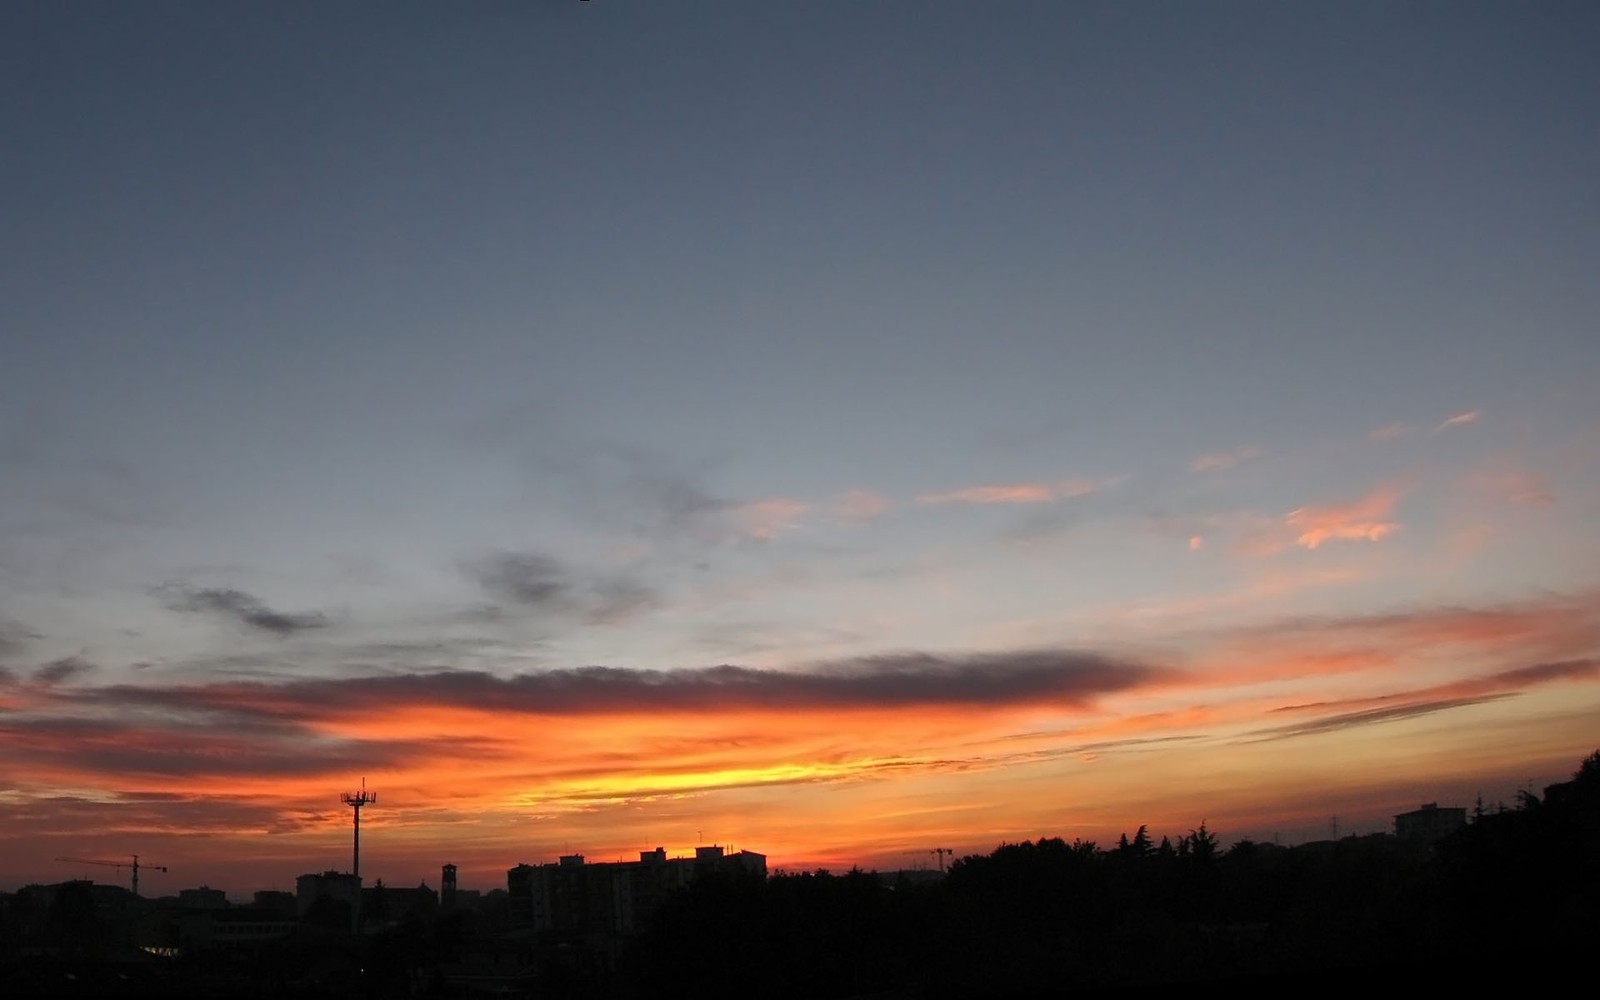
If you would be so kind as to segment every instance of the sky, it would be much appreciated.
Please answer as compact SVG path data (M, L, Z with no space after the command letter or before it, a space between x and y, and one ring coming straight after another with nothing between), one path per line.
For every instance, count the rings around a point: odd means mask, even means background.
M1422 802L1490 806L1567 776L1600 742L1600 12L1591 3L907 2L50 3L22 0L0 9L0 888L120 872L54 860L143 858L147 896L207 883L243 895L349 864L351 815L338 796L367 782L362 875L430 886L452 861L465 887L495 888L511 865L717 843L767 853L772 868L916 867L1042 835L1109 843L1134 828L1296 842L1381 829Z

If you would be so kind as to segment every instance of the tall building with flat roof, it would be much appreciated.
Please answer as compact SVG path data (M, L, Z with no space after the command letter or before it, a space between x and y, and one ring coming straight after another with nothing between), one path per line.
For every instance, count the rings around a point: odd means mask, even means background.
M1418 843L1432 843L1466 826L1466 809L1462 807L1440 807L1435 803L1425 803L1417 810L1395 815L1395 834L1398 839Z
M304 918L319 898L325 897L355 907L360 891L360 880L356 875L329 870L319 874L315 873L300 875L296 881L296 916Z
M766 878L766 856L745 850L728 855L721 846L697 847L694 857L668 858L663 848L640 852L639 861L588 863L582 854L564 855L555 864L519 865L507 872L512 918L516 923L535 929L577 934L629 934L642 927L674 891L707 874L716 872Z

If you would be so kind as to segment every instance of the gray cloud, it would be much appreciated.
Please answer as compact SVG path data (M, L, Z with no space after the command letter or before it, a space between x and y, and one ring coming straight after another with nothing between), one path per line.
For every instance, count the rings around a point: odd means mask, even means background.
M1101 694L1131 689L1160 678L1164 672L1152 666L1075 651L1038 651L945 657L923 654L872 657L795 671L763 670L727 665L691 670L663 671L594 666L501 676L479 670L335 679L308 679L275 684L251 682L164 688L119 685L80 695L109 703L285 719L303 719L382 709L390 705L444 705L550 715L573 715L633 711L698 711L740 708L776 711L789 710L947 706L994 707L1013 704L1085 705Z
M234 776L289 776L346 775L367 769L403 766L437 759L493 759L504 755L503 743L491 738L447 738L400 740L358 740L330 738L294 724L274 727L222 727L165 720L148 724L135 721L57 717L0 719L0 745L9 761L22 765L70 766L109 775L159 775L180 779L203 775Z
M464 564L466 574L496 600L544 614L564 616L597 625L614 624L629 620L658 604L657 592L640 581L623 575L588 574L573 569L553 557L541 553L505 551ZM476 609L477 620L499 620L505 617L501 608Z
M1563 661L1537 664L1505 671L1492 675L1491 680L1511 686L1533 685L1562 680L1600 679L1600 659L1575 659Z
M1249 741L1275 740L1328 733L1368 725L1377 724L1422 716L1452 709L1497 701L1512 696L1509 694L1493 694L1481 696L1449 698L1343 713L1299 723L1256 730L1246 735Z
M170 584L157 589L171 610L183 612L210 613L233 619L254 629L283 637L307 630L327 627L326 617L316 613L291 614L274 610L259 599L241 591L230 589L199 589Z
M569 589L562 565L553 558L536 553L502 552L489 557L468 568L468 573L487 591L500 599L532 608L558 608L566 601Z
M21 652L29 641L41 638L38 634L14 622L0 619L0 660L9 657Z
M1480 677L1463 679L1423 689L1416 689L1384 695L1291 705L1278 708L1272 712L1307 712L1359 705L1373 707L1392 702L1408 704L1436 703L1449 698L1476 698L1490 695L1503 697L1522 693L1525 688L1562 681L1600 679L1600 659L1578 659L1536 664L1507 670Z
M98 669L95 665L78 657L66 657L42 665L33 672L32 678L35 682L50 685L58 684Z

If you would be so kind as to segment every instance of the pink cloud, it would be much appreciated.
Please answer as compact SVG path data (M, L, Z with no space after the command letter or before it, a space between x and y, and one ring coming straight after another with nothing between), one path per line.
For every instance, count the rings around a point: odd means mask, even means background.
M1108 485L1083 477L1074 477L1060 482L1058 489L1058 496L1065 498L1072 498L1090 495L1099 492L1103 485Z
M1462 426L1475 422L1479 416L1479 411L1471 410L1454 415L1444 420L1434 428L1434 433L1438 433L1453 427Z
M1413 425L1397 422L1376 429L1368 433L1368 439L1375 441L1386 441L1395 440L1414 432L1418 429Z
M883 513L891 506L891 502L882 495L868 490L852 489L835 497L829 511L837 519L858 522L869 521Z
M1262 456L1264 452L1261 448L1253 446L1244 446L1229 452L1202 454L1190 462L1191 470L1197 472L1217 471L1234 467L1245 462Z
M735 509L734 513L740 523L743 534L749 538L762 541L769 541L781 534L800 527L800 519L809 509L810 505L802 501L780 498L775 498L745 504Z
M1492 465L1473 476L1469 483L1480 491L1496 499L1521 506L1541 506L1555 503L1555 498L1542 478L1521 469L1502 465L1496 467Z
M1043 503L1092 495L1123 478L1119 476L1101 482L1087 477L1071 477L1054 484L1043 482L1004 484L971 487L939 494L924 495L918 498L919 504L936 505L956 503L975 504L1022 504Z
M1022 483L1018 484L991 485L972 487L941 494L919 496L919 503L933 505L956 503L977 504L1020 504L1049 502L1057 496L1050 485L1039 483Z
M1296 543L1308 549L1315 549L1330 540L1355 540L1378 541L1398 530L1401 525L1389 519L1399 501L1399 491L1386 486L1353 503L1300 508L1287 514L1284 521L1295 534Z

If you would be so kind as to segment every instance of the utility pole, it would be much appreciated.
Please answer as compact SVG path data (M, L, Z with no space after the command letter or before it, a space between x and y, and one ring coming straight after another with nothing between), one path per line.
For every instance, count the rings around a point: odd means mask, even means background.
M929 851L928 853L935 854L939 857L939 869L941 873L946 872L945 861L945 856L953 856L953 850L945 848L937 848Z

